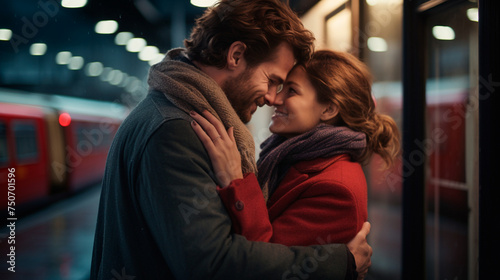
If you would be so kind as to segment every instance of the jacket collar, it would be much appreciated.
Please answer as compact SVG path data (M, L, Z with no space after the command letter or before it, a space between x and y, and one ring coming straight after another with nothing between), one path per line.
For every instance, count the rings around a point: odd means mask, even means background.
M351 157L347 154L342 154L327 158L318 158L313 160L305 161L300 162L294 165L294 168L298 171L302 173L311 173L320 172L327 168L329 166L336 162L341 161L350 161Z

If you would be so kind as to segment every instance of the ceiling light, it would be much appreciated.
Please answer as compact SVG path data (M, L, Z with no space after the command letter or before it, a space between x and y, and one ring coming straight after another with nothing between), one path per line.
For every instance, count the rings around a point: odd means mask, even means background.
M79 8L83 7L87 4L87 0L62 0L61 2L61 6L67 8Z
M129 75L127 74L122 72L122 80L120 84L117 86L121 87L125 87L127 84L129 80L128 81Z
M56 56L56 63L60 65L65 65L69 63L72 56L72 53L68 51L60 51Z
M434 26L432 29L432 33L435 38L439 40L454 40L455 38L455 33L453 29L451 27L447 26Z
M72 56L68 64L68 68L71 70L78 70L82 68L84 63L84 61L83 57L79 56Z
M162 53L158 53L154 58L148 61L149 65L151 65L151 66L158 63L162 61L165 56L166 55Z
M140 52L146 45L147 44L145 39L141 38L131 38L127 43L126 47L127 51L132 52Z
M158 53L159 53L159 49L157 47L153 46L145 46L139 53L139 59L143 61L149 61L155 58Z
M467 16L470 21L478 22L479 18L478 12L478 8L471 8L467 10Z
M219 1L217 0L191 0L190 2L193 6L202 7L210 7L214 5Z
M109 75L110 79L109 78L109 83L113 85L119 85L122 81L124 77L122 72L120 70L114 69L116 70L112 70Z
M9 29L0 29L0 41L9 41L11 39L12 35L12 31Z
M110 67L104 67L99 77L101 81L109 81L108 76L109 78L109 73L114 69Z
M45 54L47 49L47 45L43 43L35 43L31 45L30 50L30 54L34 56L41 56Z
M118 24L116 21L112 20L104 20L98 22L95 27L95 32L99 34L111 34L115 33L118 28Z
M120 32L116 35L115 40L115 44L120 45L126 45L129 40L133 38L133 34L130 32Z
M103 71L103 64L100 62L91 62L86 65L85 70L86 75L91 77L95 77L100 76Z
M136 80L137 79L133 76L127 76L120 85L120 86L125 88L129 86L130 84Z
M130 93L132 93L140 89L141 87L141 81L135 77L134 77L130 79L128 85L124 88Z
M388 50L388 46L386 40L382 38L378 37L369 37L367 41L367 45L369 49L370 50L374 52L385 52Z

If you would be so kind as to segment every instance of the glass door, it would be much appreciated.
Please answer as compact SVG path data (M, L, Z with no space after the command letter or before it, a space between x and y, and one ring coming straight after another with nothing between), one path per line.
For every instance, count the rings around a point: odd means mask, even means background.
M425 97L426 103L426 138L419 143L426 156L425 184L426 192L426 279L474 279L477 274L475 262L477 258L477 226L478 158L478 137L479 133L478 116L478 4L470 0L463 2L429 14L425 19L426 65Z

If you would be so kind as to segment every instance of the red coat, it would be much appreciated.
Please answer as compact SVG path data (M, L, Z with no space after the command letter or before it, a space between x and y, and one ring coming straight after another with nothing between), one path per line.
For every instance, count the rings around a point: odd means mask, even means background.
M286 245L308 245L332 243L348 243L357 233L367 219L367 187L365 177L360 164L350 161L350 157L344 154L325 159L321 158L296 164L290 169L276 190L268 200L267 208L261 191L254 173L246 174L244 179L234 180L227 188L219 188L219 194L230 214L235 232L241 234L250 240L278 243Z

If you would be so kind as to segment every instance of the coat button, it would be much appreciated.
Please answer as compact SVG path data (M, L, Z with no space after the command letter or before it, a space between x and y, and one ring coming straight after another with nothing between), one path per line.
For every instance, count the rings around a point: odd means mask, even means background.
M236 210L240 211L244 209L244 203L240 200L238 200L235 204Z

